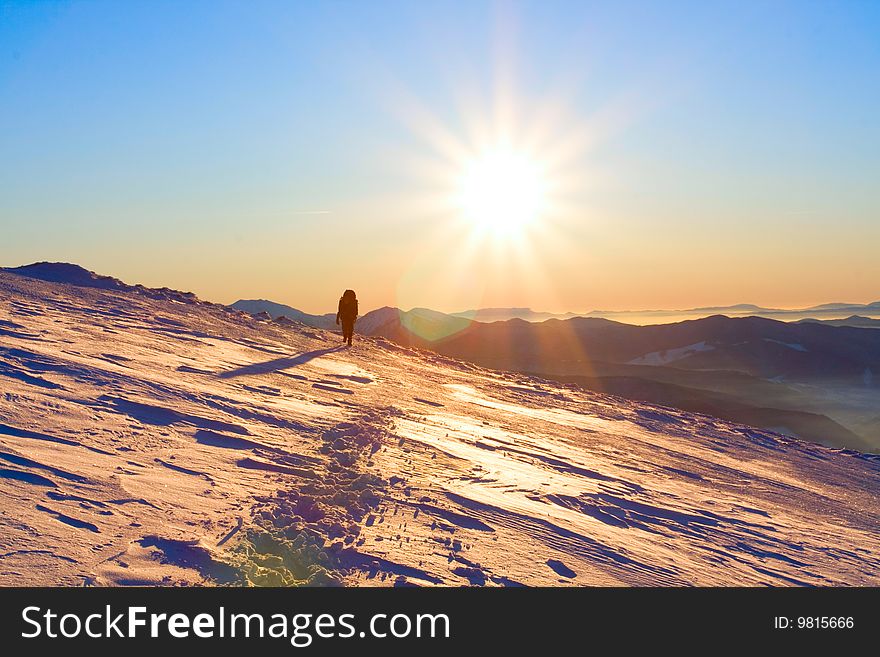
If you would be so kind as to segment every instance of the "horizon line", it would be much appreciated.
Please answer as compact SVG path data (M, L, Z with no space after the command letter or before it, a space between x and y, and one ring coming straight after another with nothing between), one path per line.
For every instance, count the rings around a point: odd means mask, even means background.
M774 313L797 313L820 310L828 306L847 306L864 307L880 304L880 296L864 302L840 301L822 302L808 306L778 307L768 307L748 302L679 308L625 309L613 310L596 308L584 311L562 310L564 311L535 310L530 306L489 306L453 311L438 310L426 305L415 305L404 311L401 307L385 304L373 309L378 310L385 307L393 308L407 312L418 309L423 309L448 315L461 315L502 310L520 310L536 314L581 316L598 315L640 315L663 314L690 314L705 311L733 309L742 306L749 306L759 312ZM0 270L9 271L42 264L49 265L72 265L97 276L116 278L115 276L99 273L73 262L41 260L19 265L0 266ZM305 314L324 315L333 313L316 313L305 311L286 303L260 297L247 299L242 297L229 303L215 302L225 306L231 306L240 301L263 301L287 306ZM331 213L330 211L319 210L306 212L317 214ZM116 279L127 285L139 285L148 286L142 283L127 283L121 279ZM180 292L195 293L190 290L178 290Z

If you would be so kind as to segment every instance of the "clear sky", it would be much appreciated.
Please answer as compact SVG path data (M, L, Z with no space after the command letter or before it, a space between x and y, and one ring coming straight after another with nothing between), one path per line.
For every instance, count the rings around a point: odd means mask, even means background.
M343 288L356 288L364 310L386 304L454 311L481 306L526 306L546 310L677 308L746 302L789 307L831 301L875 301L880 292L880 1L656 2L379 2L0 2L0 266L44 260L70 261L133 282L191 290L209 300L265 297L313 312L331 312Z

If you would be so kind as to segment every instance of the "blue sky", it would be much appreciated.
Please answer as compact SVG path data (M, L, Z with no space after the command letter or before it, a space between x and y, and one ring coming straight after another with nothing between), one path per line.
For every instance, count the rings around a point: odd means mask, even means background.
M880 236L880 2L560 2L527 3L429 2L0 2L0 265L17 265L36 260L68 260L135 282L184 288L221 302L258 295L317 312L343 288L359 285L369 307L395 303L457 310L475 305L523 305L551 309L678 307L740 302L793 305L834 300L871 301L880 298L880 266L874 252ZM415 211L412 200L435 185L408 169L408 158L443 160L403 109L411 99L465 144L472 112L491 128L499 84L510 76L522 125L546 101L565 107L553 138L560 143L584 125L598 137L566 162L566 216L529 240L529 270L513 255L453 265L442 248L455 248L455 224L436 212ZM518 280L541 280L541 285L513 285Z

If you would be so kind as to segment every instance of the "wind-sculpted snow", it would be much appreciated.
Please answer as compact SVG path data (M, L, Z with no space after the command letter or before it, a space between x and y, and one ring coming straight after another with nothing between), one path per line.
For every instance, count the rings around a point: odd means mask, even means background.
M705 416L633 402L519 374L497 372L368 337L345 349L338 334L289 322L267 321L175 293L159 293L103 279L45 281L0 271L0 583L7 584L478 585L880 585L880 518L876 509L880 459L846 450L835 450Z

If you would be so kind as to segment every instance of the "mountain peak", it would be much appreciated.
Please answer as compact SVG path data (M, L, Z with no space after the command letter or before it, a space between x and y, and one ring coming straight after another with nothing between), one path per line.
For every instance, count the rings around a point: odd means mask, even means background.
M131 291L154 299L171 299L184 303L200 303L198 298L194 293L175 290L166 287L158 288L149 288L139 284L135 285L129 285L118 279L110 276L100 275L77 264L62 262L50 262L44 261L16 267L1 269L5 272L24 277L51 283L58 283L78 287L108 290Z
M81 287L91 287L103 289L122 289L127 286L118 279L108 276L102 276L73 263L59 262L48 262L44 261L13 268L3 268L7 272L48 282L64 283Z

